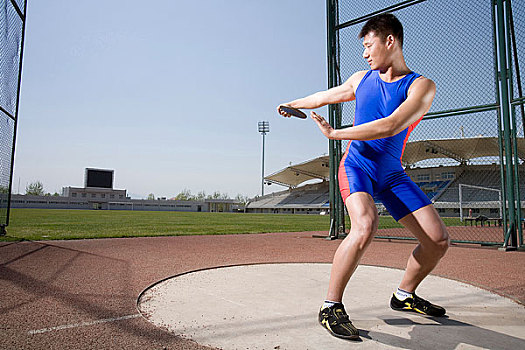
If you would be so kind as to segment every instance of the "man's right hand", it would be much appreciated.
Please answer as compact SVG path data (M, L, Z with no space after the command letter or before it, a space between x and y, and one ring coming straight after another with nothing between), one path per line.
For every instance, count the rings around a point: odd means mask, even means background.
M285 106L292 107L287 104L280 104L277 108L278 113L283 116L289 118L292 116L291 114L287 113L280 108L281 106Z

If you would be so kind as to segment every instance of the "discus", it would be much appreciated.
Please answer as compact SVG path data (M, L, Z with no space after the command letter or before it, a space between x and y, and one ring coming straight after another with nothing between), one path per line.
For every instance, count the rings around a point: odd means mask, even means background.
M282 111L295 117L302 119L306 119L307 117L307 115L305 113L298 109L291 107L282 105L278 108Z

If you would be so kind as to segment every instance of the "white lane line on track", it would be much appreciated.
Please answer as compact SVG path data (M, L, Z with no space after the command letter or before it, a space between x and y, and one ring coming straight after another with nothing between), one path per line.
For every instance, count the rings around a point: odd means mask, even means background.
M104 323L119 321L129 319L136 318L142 316L139 314L132 314L134 315L129 315L115 318L111 318L79 323L73 324L63 325L35 330L28 331L28 335L40 334L48 332L66 329L81 327L89 326Z

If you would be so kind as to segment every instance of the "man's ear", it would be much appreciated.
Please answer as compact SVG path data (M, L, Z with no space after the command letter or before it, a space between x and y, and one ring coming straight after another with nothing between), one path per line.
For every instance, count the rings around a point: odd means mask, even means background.
M390 48L394 46L392 45L394 45L396 41L395 37L391 34L387 36L385 41L386 43L387 48Z

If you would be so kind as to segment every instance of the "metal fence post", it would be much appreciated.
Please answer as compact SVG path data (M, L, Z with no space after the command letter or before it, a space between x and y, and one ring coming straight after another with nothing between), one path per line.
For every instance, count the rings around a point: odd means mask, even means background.
M338 234L345 236L345 205L340 194L340 190L338 180L338 167L336 173L337 174L335 186L337 190L337 194L336 196L337 200L338 224ZM337 140L336 145L336 156L337 164L338 166L342 156L341 151L341 146L342 142ZM337 106L337 114L336 123L338 128L342 127L341 126L341 107L339 103Z
M511 135L513 147L514 163L514 176L517 182L512 186L515 190L516 199L517 231L517 247L523 246L523 232L521 224L522 220L521 205L521 196L519 184L519 162L517 142L517 131L516 110L517 106L512 106L511 117ZM514 53L517 82L519 97L522 97L521 78L520 80L519 70L517 50L515 37L514 24L512 16L512 6L510 0L506 0L506 16L508 29L507 32L508 54L511 60ZM510 59L509 66L509 86L511 103L514 100L513 73L511 61ZM524 107L521 103L522 117L524 117Z
M505 32L506 28L506 22L504 10L504 0L496 0L497 38L499 65L498 79L500 83L500 93L499 100L501 113L499 117L503 122L503 133L505 153L506 190L508 201L508 216L509 220L504 242L503 248L507 250L517 247L516 226L516 216L514 183L515 184L512 153L513 149L512 144L510 112L509 79L509 74L507 62L508 58L507 51L508 49Z
M20 46L19 47L20 51L18 73L16 105L15 107L13 136L11 160L11 165L9 179L9 187L7 195L7 200L6 221L1 230L0 234L5 234L5 227L9 225L10 212L11 204L11 195L13 187L13 178L15 154L15 150L16 142L18 118L21 84L22 74L23 58L25 38L25 33L27 13L27 0L24 0L24 6L22 14L16 2L11 2L12 6L13 6L20 17L22 21L22 26Z
M507 218L508 213L506 204L507 200L505 172L505 164L503 140L503 128L502 126L500 106L498 106L497 111L498 141L500 173L500 186L502 197L500 200L500 205L502 213L501 216L503 224L502 234L505 238L508 219ZM495 3L493 1L491 11L492 18L493 40L494 68L495 84L495 98L498 104L500 103L499 73L498 61L497 38L496 17L495 10Z
M328 72L328 88L334 87L336 79L335 76L335 6L337 6L336 0L327 0L326 4L327 18L327 50ZM335 140L329 140L329 163L330 171L329 190L330 212L330 226L329 239L336 239L338 236L338 218L336 198L336 174L335 170L336 164ZM333 126L335 126L335 110L336 106L332 105L328 105L328 113L329 123Z

